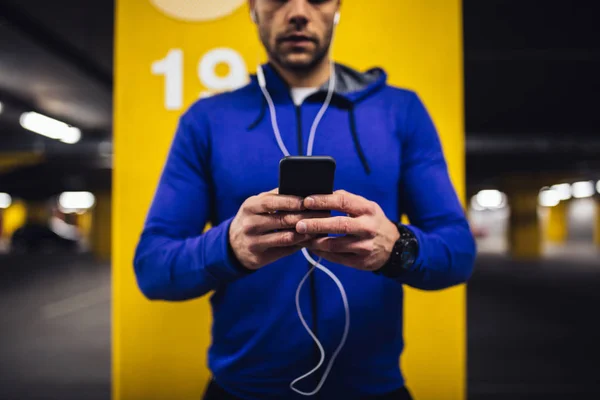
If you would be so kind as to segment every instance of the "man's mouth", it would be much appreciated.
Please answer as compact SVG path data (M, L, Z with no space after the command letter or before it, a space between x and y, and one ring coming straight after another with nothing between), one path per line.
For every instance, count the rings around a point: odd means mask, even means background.
M281 38L279 41L285 43L290 43L296 45L305 45L310 43L314 43L317 41L316 40L309 36L300 34L291 34L293 35L288 35Z

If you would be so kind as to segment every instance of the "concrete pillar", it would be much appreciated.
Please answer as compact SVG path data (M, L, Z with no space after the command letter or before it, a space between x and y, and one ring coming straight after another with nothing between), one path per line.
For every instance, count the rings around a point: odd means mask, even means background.
M90 243L92 230L93 210L88 210L80 214L76 214L76 219L75 217L74 224L76 225L81 238L81 243L84 249L90 249Z
M25 204L21 201L14 201L10 207L2 211L2 227L1 229L3 238L8 240L12 235L14 231L22 226L25 222L27 213Z
M557 244L562 244L566 242L568 231L567 208L568 204L562 200L558 205L549 208L548 219L546 229L546 238L550 243Z
M94 255L103 260L109 260L111 257L111 220L112 216L111 197L110 192L104 192L102 193L96 193L96 203L91 212L91 224L89 236L89 245Z
M7 241L4 234L4 209L0 209L0 253L2 253L6 252L7 248Z
M537 213L538 207L538 191L524 191L517 191L508 196L511 209L509 232L509 248L511 256L515 259L531 260L540 258L542 250L542 242L541 231Z
M205 356L210 344L211 309L209 296L182 304L160 304L146 300L139 291L132 265L136 246L179 116L198 95L200 88L211 89L207 83L186 86L183 91L165 93L163 77L146 72L129 79L136 70L148 71L151 61L167 58L167 49L178 48L185 54L186 66L180 75L184 82L198 82L196 70L188 67L213 49L225 46L238 52L250 69L256 64L256 39L246 13L239 12L204 23L173 23L173 15L181 15L183 1L159 2L170 5L168 12L152 4L158 1L116 0L115 115L113 127L115 169L113 185L115 201L112 305L113 309L112 368L113 399L190 399L200 397L205 383L210 379ZM450 174L462 201L465 193L465 164L462 53L462 2L454 0L417 1L399 0L380 0L365 7L365 2L351 1L344 5L344 12L349 18L360 17L360 38L374 46L367 50L356 45L356 35L341 35L336 42L336 57L350 59L358 65L369 64L373 55L387 55L384 65L391 75L403 76L403 83L418 90L441 134ZM411 392L416 399L461 400L466 397L466 287L462 285L448 290L428 292L407 288L404 293L403 336L409 344L402 356L403 372L408 378ZM193 2L206 11L218 10L225 16L233 3L242 5L243 1L213 1ZM411 72L407 73L401 62L404 54L411 54ZM190 37L203 37L202 50ZM399 35L419 39L397 41ZM422 25L420 20L428 20L426 35ZM392 34L380 35L382 25ZM431 47L444 48L444 52L431 52Z

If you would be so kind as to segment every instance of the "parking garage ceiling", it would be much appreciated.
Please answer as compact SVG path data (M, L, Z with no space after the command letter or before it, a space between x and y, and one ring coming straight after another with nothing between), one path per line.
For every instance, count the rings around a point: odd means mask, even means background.
M600 114L597 110L597 95L600 91L600 43L596 20L600 8L596 1L548 2L505 0L464 0L465 89L468 179L470 184L481 183L494 184L500 177L526 173L534 169L551 169L576 176L600 174ZM110 185L111 168L106 152L110 153L112 114L112 63L114 2L110 0L0 0L0 101L5 106L0 118L0 153L33 152L43 155L42 163L0 170L0 191L13 191L24 196L77 188L106 187ZM17 120L23 111L36 111L81 128L82 140L74 145L61 144L22 129ZM45 182L37 188L20 183L24 178Z

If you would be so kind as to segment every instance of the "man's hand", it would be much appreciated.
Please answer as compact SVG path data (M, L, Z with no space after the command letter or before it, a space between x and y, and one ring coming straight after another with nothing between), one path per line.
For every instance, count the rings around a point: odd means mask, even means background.
M374 271L379 269L388 261L394 246L400 235L395 225L387 218L379 205L362 197L343 191L338 191L330 195L314 195L304 199L304 207L309 210L334 210L346 213L346 217L317 218L308 220L301 220L296 225L296 229L299 234L342 234L347 236L316 238L305 246L318 256L330 261L365 271Z
M291 254L301 249L313 236L306 234L296 233L295 228L297 223L302 220L313 217L322 216L322 214L306 212L302 199L298 197L281 195L277 194L277 188L272 191L248 198L242 205L231 224L229 232L229 241L236 257L242 265L251 270L256 270L283 257Z

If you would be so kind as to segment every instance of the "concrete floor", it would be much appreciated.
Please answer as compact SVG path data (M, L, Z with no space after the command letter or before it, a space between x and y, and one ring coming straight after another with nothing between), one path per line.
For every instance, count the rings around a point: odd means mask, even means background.
M68 400L75 399L104 400L110 398L110 265L95 262L88 256L46 256L0 257L0 399L21 400L37 399Z
M600 253L588 251L570 257L570 251L553 250L551 259L538 262L516 263L502 257L488 255L479 257L477 269L468 287L468 291L469 399L600 399L600 325L598 321L600 301Z
M588 253L575 258L567 252L555 252L548 261L529 263L514 263L500 256L482 255L468 290L469 334L469 399L600 399L600 324L596 324L600 302L600 253ZM95 262L91 257L82 255L54 256L0 257L0 399L22 400L37 399L110 399L110 273L108 264Z

